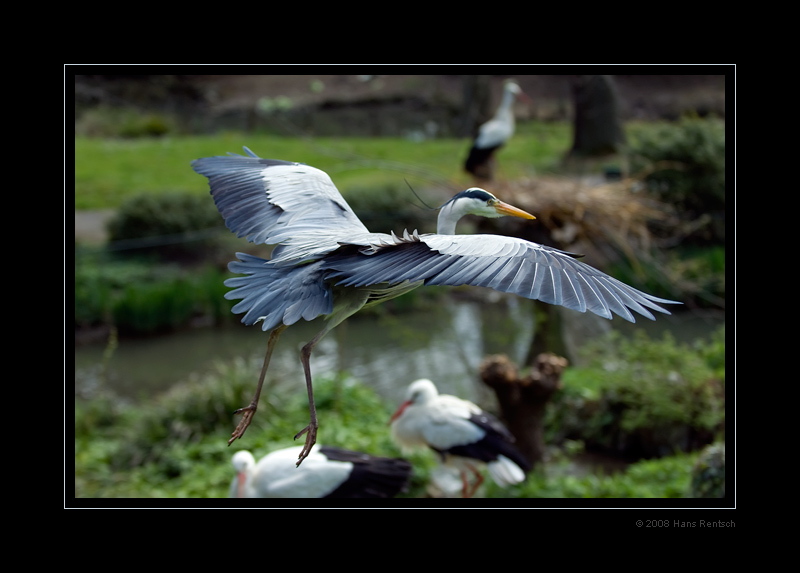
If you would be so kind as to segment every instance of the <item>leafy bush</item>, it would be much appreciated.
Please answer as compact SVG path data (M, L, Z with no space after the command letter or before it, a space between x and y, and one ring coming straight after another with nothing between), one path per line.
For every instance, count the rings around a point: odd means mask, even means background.
M545 471L537 470L529 474L525 482L504 491L493 483L487 484L486 491L488 497L565 498L680 498L689 497L692 466L697 457L697 453L677 453L670 456L653 460L643 460L629 466L626 471L610 475L589 474L581 476L561 474L562 470L558 466Z
M713 498L725 497L725 444L721 442L707 447L700 454L692 470L690 492L692 497Z
M401 178L399 182L386 182L363 187L355 186L343 191L344 197L353 210L369 230L376 232L388 232L393 231L400 235L405 228L410 232L421 225L423 212L418 207L418 202ZM420 233L424 231L419 227ZM435 222L435 217L430 219Z
M649 172L645 178L648 190L657 195L660 199L695 218L705 215L711 217L711 224L701 229L704 239L716 241L724 240L725 176L725 125L723 120L692 117L684 117L677 123L632 130L630 150L634 171L644 170Z
M246 434L246 440L235 443L233 448L227 450L227 440L239 419L233 412L249 402L255 389L260 364L238 361L218 364L216 371L201 379L190 380L175 387L139 411L138 416L122 430L124 438L110 457L112 468L117 471L127 471L140 466L151 465L149 471L162 478L192 475L195 465L215 464L230 468L230 456L238 449L249 448L258 458L273 450L300 444L291 440L295 433L308 422L307 396L301 379L285 383L267 381L259 405L259 410ZM317 377L314 382L316 403L321 426L320 443L384 455L399 455L397 448L391 443L387 421L391 413L372 389L345 375ZM215 452L211 458L198 457L211 451ZM233 470L227 469L227 480L233 477ZM226 447L216 448L217 443Z
M96 137L123 137L127 138L148 137L158 137L174 131L176 122L170 117L154 112L142 112L132 108L121 108L106 106L100 106L85 110L75 122L75 134Z
M211 229L223 229L223 221L213 203L207 196L190 193L173 192L155 195L151 194L141 194L127 200L108 223L109 241L118 241L142 239L152 239L140 242L141 252L172 256L186 253L197 249L197 243L182 244L180 235L200 231L207 231Z
M137 261L105 261L79 260L75 266L75 327L80 327L104 324L114 324L122 333L150 333L177 328L185 325L195 316L205 316L217 323L232 316L230 312L233 303L224 299L224 294L229 289L223 285L227 274L212 267L204 269L186 269L165 265L153 266Z
M552 442L567 438L584 440L586 445L636 457L662 456L677 450L690 451L710 442L724 424L724 370L722 379L716 377L724 366L724 341L720 346L718 338L702 351L678 344L667 332L661 341L651 341L642 332L628 341L615 332L606 337L583 348L588 367L567 369L563 377L564 388L548 412L547 424Z

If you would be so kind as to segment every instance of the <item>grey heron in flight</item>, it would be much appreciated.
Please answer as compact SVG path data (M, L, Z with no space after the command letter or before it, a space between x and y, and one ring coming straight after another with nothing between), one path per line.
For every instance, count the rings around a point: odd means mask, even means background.
M467 213L496 218L507 215L533 220L535 216L505 203L483 189L473 187L455 195L439 209L437 234L405 233L401 235L370 232L356 216L325 172L304 164L260 158L244 146L247 156L232 154L193 160L192 169L209 179L210 192L229 230L253 243L275 245L270 261L241 252L228 268L242 276L225 280L225 285L235 288L224 296L229 299L241 299L231 311L245 314L241 321L249 326L260 322L263 331L271 331L262 370L252 402L235 412L243 415L228 444L242 436L253 418L274 347L282 331L302 318L308 321L325 314L326 325L300 352L309 398L310 423L294 436L307 436L296 465L308 456L316 440L318 426L309 361L313 348L327 333L360 309L392 299L423 285L468 285L488 287L584 312L589 311L610 319L613 312L634 323L631 309L653 320L650 310L671 314L656 303L674 303L639 291L575 259L570 253L517 238L493 235L455 235L456 222Z

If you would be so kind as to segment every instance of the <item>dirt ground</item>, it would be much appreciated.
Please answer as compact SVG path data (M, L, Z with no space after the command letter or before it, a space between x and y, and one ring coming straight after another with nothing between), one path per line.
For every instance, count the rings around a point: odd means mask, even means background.
M100 244L105 242L107 237L106 224L109 219L114 215L114 210L107 209L105 210L87 210L75 211L75 240L83 243L94 244Z

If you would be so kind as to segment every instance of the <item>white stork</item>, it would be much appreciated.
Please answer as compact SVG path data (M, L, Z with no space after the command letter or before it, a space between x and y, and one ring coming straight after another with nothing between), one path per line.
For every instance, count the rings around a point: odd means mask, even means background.
M379 457L329 446L321 446L317 444L301 466L296 465L298 456L303 446L292 447L272 452L256 463L252 454L247 450L238 451L232 458L232 463L237 473L231 484L229 497L250 498L388 498L406 490L412 471L411 464L403 459Z
M514 437L496 418L473 403L451 395L439 394L435 385L429 379L419 379L409 386L406 399L391 418L391 433L396 442L403 448L426 446L440 454L443 464L460 471L463 497L471 497L484 480L479 470L485 463L494 481L503 488L523 481L531 465L513 445ZM475 476L475 482L470 488L468 477L469 473Z
M478 135L474 141L464 165L464 170L481 179L489 181L493 179L495 161L494 156L496 150L504 145L514 135L515 123L513 109L513 102L517 96L529 101L529 97L524 94L516 82L512 80L505 80L502 101L493 118L480 126Z

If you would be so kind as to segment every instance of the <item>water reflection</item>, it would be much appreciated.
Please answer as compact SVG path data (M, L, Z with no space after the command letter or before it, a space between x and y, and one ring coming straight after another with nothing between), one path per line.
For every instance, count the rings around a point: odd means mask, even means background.
M390 403L399 403L408 384L419 377L432 378L442 392L455 394L485 405L494 399L489 390L476 383L479 363L487 354L506 353L518 364L524 362L535 329L534 301L511 296L495 296L493 302L464 301L442 296L439 304L424 311L411 311L398 315L382 313L356 315L335 329L317 345L311 359L313 374L345 370L376 389ZM267 334L254 327L232 324L217 328L203 328L162 336L122 339L103 368L104 343L75 346L75 395L90 396L100 390L109 390L123 399L138 401L152 397L194 374L202 374L211 369L216 360L226 361L239 357L253 364L254 389L267 340ZM686 339L682 332L689 328L689 339L705 335L725 319L723 314L704 319L685 315L659 316L655 323L642 318L633 326L620 319L609 321L589 315L566 311L563 315L569 329L573 332L571 345L577 346L600 330L613 326L629 333L638 328L647 328L652 336L660 336L660 331L672 330L678 340ZM268 375L297 380L298 391L305 388L298 350L320 330L322 318L309 323L303 321L286 330L276 348Z

